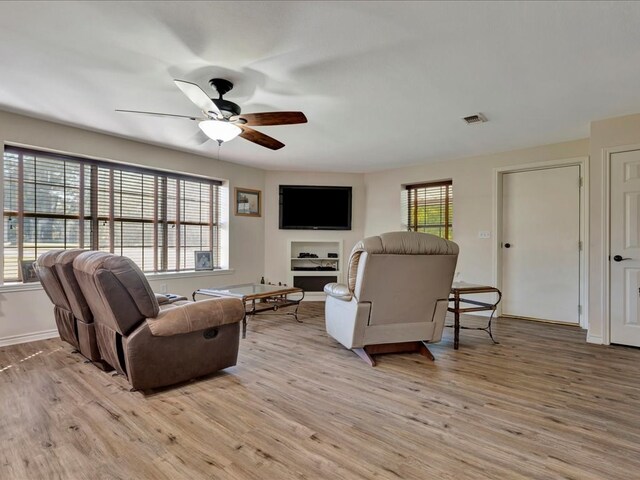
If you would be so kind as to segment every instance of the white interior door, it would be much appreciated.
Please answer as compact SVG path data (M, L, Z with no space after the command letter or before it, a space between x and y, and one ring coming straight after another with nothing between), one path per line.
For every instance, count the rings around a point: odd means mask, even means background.
M503 296L502 313L506 316L515 316L550 321L579 324L580 278L580 167L576 165L538 170L507 173L503 175L502 281Z
M611 342L621 344L640 347L640 150L611 154L611 178L610 193L611 197L610 264L610 294Z

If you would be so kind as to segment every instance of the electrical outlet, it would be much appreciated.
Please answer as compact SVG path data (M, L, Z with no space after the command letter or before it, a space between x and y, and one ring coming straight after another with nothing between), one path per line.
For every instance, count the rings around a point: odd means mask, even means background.
M478 238L483 239L487 239L491 238L491 234L490 231L479 231L478 234Z

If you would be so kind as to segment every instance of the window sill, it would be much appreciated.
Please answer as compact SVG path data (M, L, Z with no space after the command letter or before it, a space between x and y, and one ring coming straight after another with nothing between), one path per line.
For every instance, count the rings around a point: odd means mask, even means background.
M223 275L229 275L235 273L235 270L231 269L225 269L223 270L189 271L179 272L173 272L150 274L145 275L149 281L164 280L187 278L192 278ZM41 290L43 289L40 282L35 282L31 283L8 283L0 286L0 294L4 293Z
M146 276L149 281L162 280L166 280L184 278L193 278L202 277L234 274L236 270L230 269L224 269L220 270L214 270L192 271L175 272L157 273L146 274Z
M0 293L27 291L42 290L42 285L38 282L31 283L8 283L0 286Z

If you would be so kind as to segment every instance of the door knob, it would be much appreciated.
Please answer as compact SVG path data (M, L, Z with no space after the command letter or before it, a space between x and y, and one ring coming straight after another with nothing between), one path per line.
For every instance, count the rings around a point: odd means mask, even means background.
M620 255L615 255L613 258L614 261L616 262L620 262L626 260L631 260L631 258L624 258Z
M505 243L504 246L506 248L510 248L511 246L511 244L509 243Z

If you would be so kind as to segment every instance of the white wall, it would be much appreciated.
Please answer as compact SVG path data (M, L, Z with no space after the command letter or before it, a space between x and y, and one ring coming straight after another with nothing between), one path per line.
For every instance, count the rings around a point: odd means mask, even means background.
M478 231L492 231L493 211L494 168L500 167L587 156L589 148L588 139L574 141L491 155L481 156L366 174L364 180L367 193L366 203L365 236L375 235L387 231L399 230L401 226L400 210L401 198L401 185L406 184L453 179L453 240L461 246L457 270L460 274L458 279L472 283L493 284L492 272L494 263L492 243L496 232L491 232L491 239L478 239Z
M362 174L330 173L313 173L270 171L266 173L264 197L265 235L265 280L274 283L287 283L289 261L287 248L289 240L311 240L328 241L343 240L343 259L347 257L354 245L363 238L364 232L365 206L365 189ZM321 185L352 186L352 230L346 231L279 230L279 185ZM342 269L344 271L344 259Z
M169 149L163 148L0 111L0 144L17 144L103 159L211 177L229 181L229 192L236 186L262 190L264 186L265 171ZM230 267L234 272L229 275L203 275L199 272L190 278L165 278L151 281L152 287L159 290L161 285L166 285L168 291L188 295L198 287L213 286L254 281L262 274L264 262L264 218L246 217L235 217L232 211L229 217L229 239ZM41 289L22 291L7 291L7 287L0 287L0 345L24 340L35 339L38 332L50 333L55 327L52 305Z

